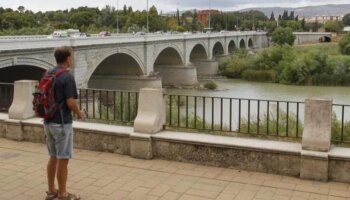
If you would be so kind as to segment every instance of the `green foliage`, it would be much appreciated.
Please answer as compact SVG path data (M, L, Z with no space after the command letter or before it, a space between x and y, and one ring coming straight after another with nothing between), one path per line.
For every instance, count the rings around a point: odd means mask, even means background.
M346 55L350 55L350 33L347 33L347 34L343 36L339 42L340 50L342 54Z
M342 20L344 25L346 26L350 26L350 13L349 13L345 15Z
M231 58L227 60L222 64L220 66L221 74L228 77L233 78L239 78L241 77L241 73L250 66L251 60L247 59L244 51L240 50L241 51L236 51L236 53L235 54L231 56Z
M211 90L216 90L218 86L214 81L210 81L206 83L205 83L204 87Z
M304 85L335 85L350 86L350 57L341 55L335 44L320 44L303 47L292 47L288 45L278 46L274 46L263 50L253 56L249 56L243 53L238 53L234 55L219 67L223 75L232 78L241 78L246 80L289 84Z
M344 25L342 21L329 21L327 22L326 22L325 26L325 30L328 32L336 32L338 33L342 31L344 27Z
M278 45L289 44L289 45L293 45L296 37L297 36L293 35L293 30L290 28L284 28L278 27L280 28L276 28L272 34L272 42L273 42Z

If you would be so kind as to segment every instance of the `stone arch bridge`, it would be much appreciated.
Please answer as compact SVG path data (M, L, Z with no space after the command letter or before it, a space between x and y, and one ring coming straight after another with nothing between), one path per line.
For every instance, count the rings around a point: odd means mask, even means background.
M217 74L220 60L234 52L238 48L250 49L257 48L263 48L268 46L268 39L265 32L228 32L215 34L165 35L155 35L139 36L125 35L99 38L95 37L89 38L50 39L44 38L0 38L0 82L11 82L21 79L40 79L44 71L55 66L55 61L53 57L53 48L62 45L69 45L75 49L74 58L75 65L73 71L76 80L79 87L85 87L109 89L127 89L136 90L143 87L160 87L164 85L177 86L192 86L198 83L197 79L198 75L208 76Z

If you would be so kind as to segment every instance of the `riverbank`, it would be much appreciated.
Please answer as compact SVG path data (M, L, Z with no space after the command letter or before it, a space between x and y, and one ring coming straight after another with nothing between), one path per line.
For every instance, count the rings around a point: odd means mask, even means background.
M230 78L236 78L251 81L265 82L298 85L342 86L350 86L350 57L348 56L341 55L338 44L336 43L324 43L312 45L291 47L287 45L283 46L277 46L265 49L253 55L240 51L237 52L230 58L220 66L221 74Z

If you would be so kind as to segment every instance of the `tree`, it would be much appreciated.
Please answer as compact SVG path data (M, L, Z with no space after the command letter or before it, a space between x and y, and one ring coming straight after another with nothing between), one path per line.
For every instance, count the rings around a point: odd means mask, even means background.
M350 55L350 33L347 33L347 34L343 36L339 42L340 50L342 54L346 55Z
M270 18L271 21L275 21L274 12L272 12Z
M328 32L336 32L338 33L342 31L344 27L343 22L341 21L329 21L327 22L326 22L325 26L325 30Z
M24 6L20 6L16 9L21 13L23 13L25 11L25 7Z
M284 28L278 27L280 28L276 28L274 32L272 34L272 42L273 42L278 45L288 44L292 46L294 43L296 37L293 33L292 29L290 28Z
M343 24L346 26L350 26L350 13L346 14L343 18Z

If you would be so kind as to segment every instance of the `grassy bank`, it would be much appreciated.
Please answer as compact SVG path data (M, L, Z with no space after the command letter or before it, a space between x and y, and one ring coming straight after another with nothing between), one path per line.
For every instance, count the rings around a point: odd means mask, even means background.
M238 51L233 54L230 59L223 63L220 67L222 75L232 78L236 78L251 81L267 82L300 85L313 85L336 86L350 86L350 56L341 55L338 44L334 43L326 43L322 44L308 45L293 47L287 45L271 47L263 50L254 55L250 55L243 51Z

